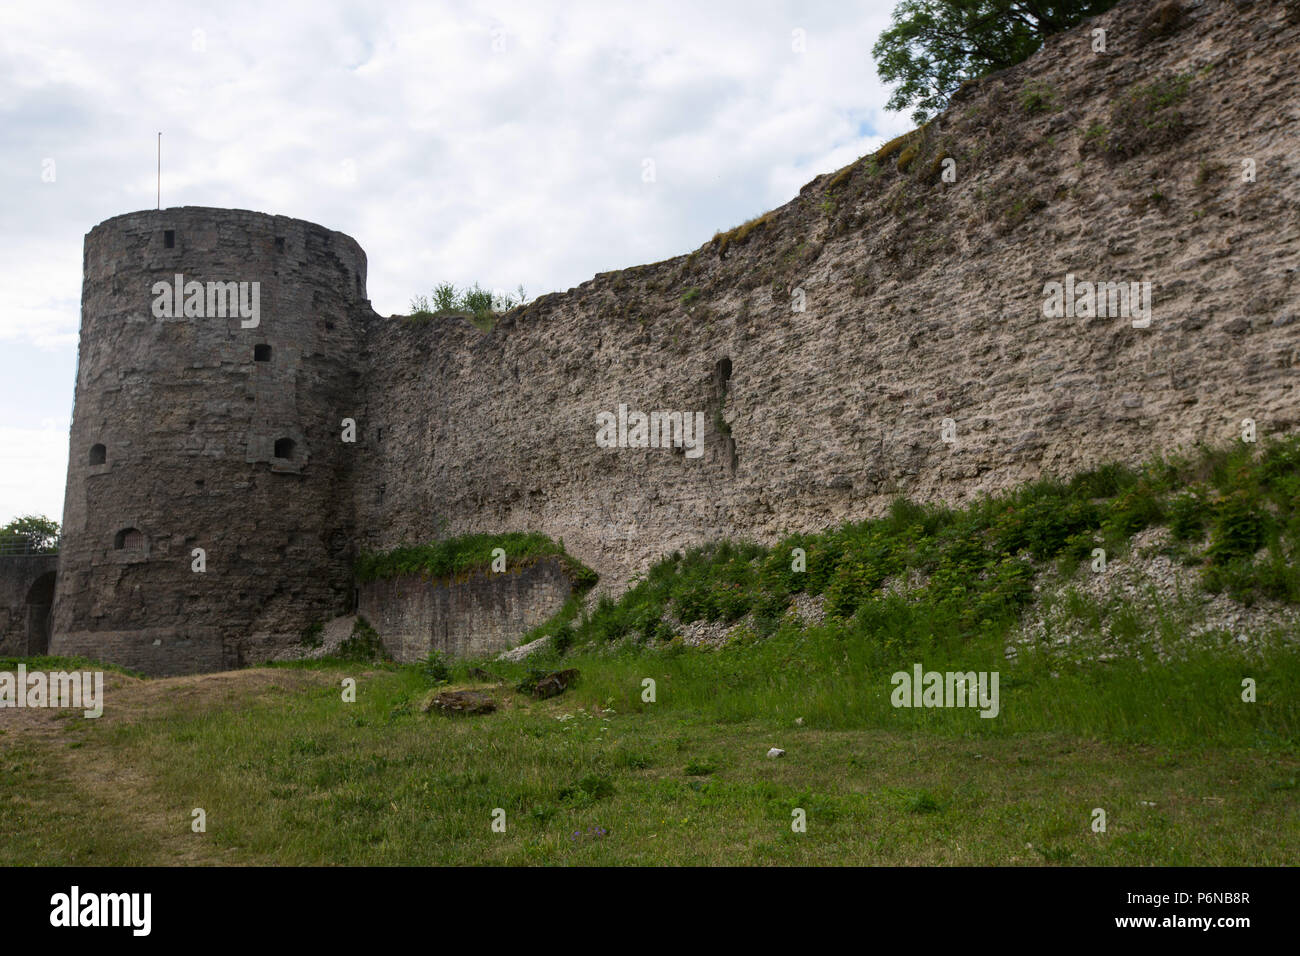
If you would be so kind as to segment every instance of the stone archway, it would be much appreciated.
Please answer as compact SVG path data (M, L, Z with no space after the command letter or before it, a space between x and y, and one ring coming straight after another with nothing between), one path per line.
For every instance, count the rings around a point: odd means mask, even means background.
M26 598L26 652L28 656L44 655L48 653L50 641L56 572L47 572L36 579L28 590Z

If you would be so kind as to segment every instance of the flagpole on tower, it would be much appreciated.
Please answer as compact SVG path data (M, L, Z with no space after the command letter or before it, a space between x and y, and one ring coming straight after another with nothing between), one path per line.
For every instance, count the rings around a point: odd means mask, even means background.
M161 131L158 132L157 167L157 207L160 211L160 186L161 164Z

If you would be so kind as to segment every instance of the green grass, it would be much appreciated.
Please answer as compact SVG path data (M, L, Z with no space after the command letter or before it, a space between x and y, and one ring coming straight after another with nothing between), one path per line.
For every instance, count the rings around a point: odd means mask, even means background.
M1216 688L1215 664L1103 676L1026 674L1004 683L1002 718L983 721L972 711L897 711L887 705L887 673L859 666L850 646L847 663L779 642L716 654L584 653L565 661L584 670L580 688L542 703L496 687L508 706L483 718L424 715L409 705L426 694L429 681L415 666L364 672L336 663L335 677L358 677L358 703L342 704L336 682L215 710L176 705L133 724L79 723L77 760L146 782L139 791L97 792L34 745L0 751L0 862L137 864L173 860L298 864L911 864L1282 865L1300 850L1294 749L1283 745L1273 719L1297 700L1294 663L1257 670L1276 706L1232 704L1233 688ZM1108 832L1096 835L1088 827L1094 807L1107 810ZM188 830L193 807L207 811L207 834ZM1212 740L1186 727L1226 719ZM640 700L645 676L659 684L656 703ZM807 813L807 833L790 830L795 808ZM490 828L498 807L507 814L504 834ZM495 663L512 681L524 666ZM788 751L779 761L764 757L770 745Z
M1189 93L1194 75L1187 73L1162 78L1149 83L1132 87L1117 99L1111 111L1112 131L1102 140L1094 140L1090 128L1085 146L1095 146L1113 159L1120 160L1131 157L1148 149L1166 147L1179 141L1188 123L1180 107Z
M577 642L662 641L674 636L672 621L734 623L747 617L758 637L773 635L796 594L821 596L835 632L878 648L933 643L952 648L1000 645L1032 598L1034 581L1046 566L1075 567L1100 547L1112 556L1124 553L1131 536L1149 527L1169 524L1192 561L1201 564L1203 585L1211 592L1226 591L1243 603L1260 597L1300 604L1300 437L1260 445L1241 444L1153 462L1138 470L1110 464L1067 481L1044 480L958 510L897 501L887 516L816 534L791 535L773 547L725 541L675 554L656 565L617 602L605 598L574 626ZM885 591L887 580L917 576L924 584L907 600ZM805 554L805 570L795 568L798 553Z
M1022 86L1019 97L1021 107L1026 113L1030 114L1055 111L1058 107L1055 90L1049 85L1040 81L1027 82Z
M505 551L506 571L513 571L542 557L553 556L561 558L579 587L589 587L596 582L596 573L566 553L562 542L556 542L541 533L510 532L498 534L469 534L421 545L405 546L383 552L367 552L358 557L355 567L355 577L362 582L411 574L437 578L488 570L493 562L493 552L499 548Z
M514 294L507 293L494 296L493 292L481 288L477 282L471 287L459 289L453 284L444 282L435 287L430 296L420 295L412 297L407 321L421 323L437 318L454 317L466 318L482 330L489 331L500 314L522 305L528 301L524 288L521 284Z
M725 257L727 250L729 246L743 244L752 234L762 230L774 219L777 211L772 211L753 218L732 229L725 232L720 231L716 233L711 241L718 251L720 257Z
M1257 635L1245 645L1223 630L1188 639L1196 595L1094 598L1068 583L1100 546L1114 559L1146 527L1168 526L1170 552L1200 569L1202 586L1296 603L1300 442L1289 440L1204 450L1134 468L1109 465L1064 481L1044 481L955 510L897 502L886 516L817 534L793 535L773 547L731 541L670 556L621 597L584 611L576 599L544 629L561 640L525 662L435 661L416 666L321 660L304 669L259 672L298 684L213 701L156 695L129 720L113 718L132 687L111 688L103 721L65 720L43 738L0 727L0 863L596 864L1284 865L1300 854L1300 661L1293 634ZM891 675L917 664L937 671L996 671L1001 679L997 718L966 708L894 708ZM500 539L464 539L375 564L376 571L479 569ZM499 701L496 713L467 719L420 713L419 703L433 687L483 689ZM560 697L541 702L516 689L547 668L578 667L582 680ZM716 651L686 648L677 632L687 620L736 625L727 644ZM1046 621L1044 637L1006 649L1030 606ZM820 596L826 619L814 625L790 610L800 596ZM208 833L189 832L193 807L208 811ZM340 681L357 679L357 703L342 702ZM469 680L476 665L501 678L496 685ZM1108 831L1091 832L1093 809L1106 810ZM807 833L790 830L797 808L807 815ZM496 809L506 812L506 833L491 829ZM1241 699L1247 678L1255 683L1257 700ZM1096 653L1103 631L1115 656Z
M917 129L895 138L882 145L873 155L874 162L881 166L895 156L903 151L917 139L921 131Z
M14 672L21 662L28 673L37 671L46 672L100 671L118 673L141 678L139 673L118 665L104 662L82 656L0 656L0 672Z

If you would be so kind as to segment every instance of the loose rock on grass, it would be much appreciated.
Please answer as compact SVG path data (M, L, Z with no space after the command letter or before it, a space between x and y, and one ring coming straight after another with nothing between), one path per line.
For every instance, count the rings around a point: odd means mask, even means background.
M434 710L450 715L476 715L490 713L496 710L496 702L488 695L475 691L443 691L429 696L422 707L423 712L428 713Z

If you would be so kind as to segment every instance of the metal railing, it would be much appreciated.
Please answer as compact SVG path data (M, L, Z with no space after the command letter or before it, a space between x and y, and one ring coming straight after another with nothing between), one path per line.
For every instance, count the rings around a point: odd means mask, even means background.
M19 556L36 557L52 555L59 553L60 537L49 540L35 541L26 535L0 534L0 556Z

